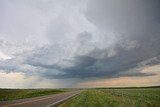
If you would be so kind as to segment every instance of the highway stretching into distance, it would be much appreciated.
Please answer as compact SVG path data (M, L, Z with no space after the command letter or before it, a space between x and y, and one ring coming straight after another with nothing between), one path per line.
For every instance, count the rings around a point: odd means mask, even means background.
M72 97L77 95L83 91L73 91L71 92L67 92L58 94L43 96L31 98L21 99L14 100L8 101L0 101L0 107L55 107L60 104L67 100L68 99Z

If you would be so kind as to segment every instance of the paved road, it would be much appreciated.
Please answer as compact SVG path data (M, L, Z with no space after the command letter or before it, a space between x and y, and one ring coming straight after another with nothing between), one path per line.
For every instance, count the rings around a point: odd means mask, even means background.
M68 92L52 95L44 96L32 98L21 99L9 101L0 101L0 107L55 107L59 104L74 96L79 94L82 91L76 91L72 92Z

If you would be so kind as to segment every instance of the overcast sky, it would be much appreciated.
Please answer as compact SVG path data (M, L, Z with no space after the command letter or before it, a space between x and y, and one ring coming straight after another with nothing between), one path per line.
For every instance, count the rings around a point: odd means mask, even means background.
M71 87L99 87L122 86L141 86L160 85L160 0L0 0L0 88L48 88Z

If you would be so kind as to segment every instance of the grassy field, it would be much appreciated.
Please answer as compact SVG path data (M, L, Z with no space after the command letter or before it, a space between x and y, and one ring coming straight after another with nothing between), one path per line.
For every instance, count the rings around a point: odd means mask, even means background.
M80 94L80 95L73 98L67 101L61 105L58 106L61 107L160 107L160 88L136 88L132 89L90 89L86 90Z
M11 100L18 99L27 98L46 95L52 94L55 94L65 92L70 90L64 89L0 89L0 101Z

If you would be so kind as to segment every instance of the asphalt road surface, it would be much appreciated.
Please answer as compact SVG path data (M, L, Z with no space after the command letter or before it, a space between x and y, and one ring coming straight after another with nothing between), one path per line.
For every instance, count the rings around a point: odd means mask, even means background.
M44 96L31 98L22 99L7 101L0 101L0 107L56 107L57 105L62 103L68 99L79 94L82 91L74 91L72 92L68 92L57 94Z

